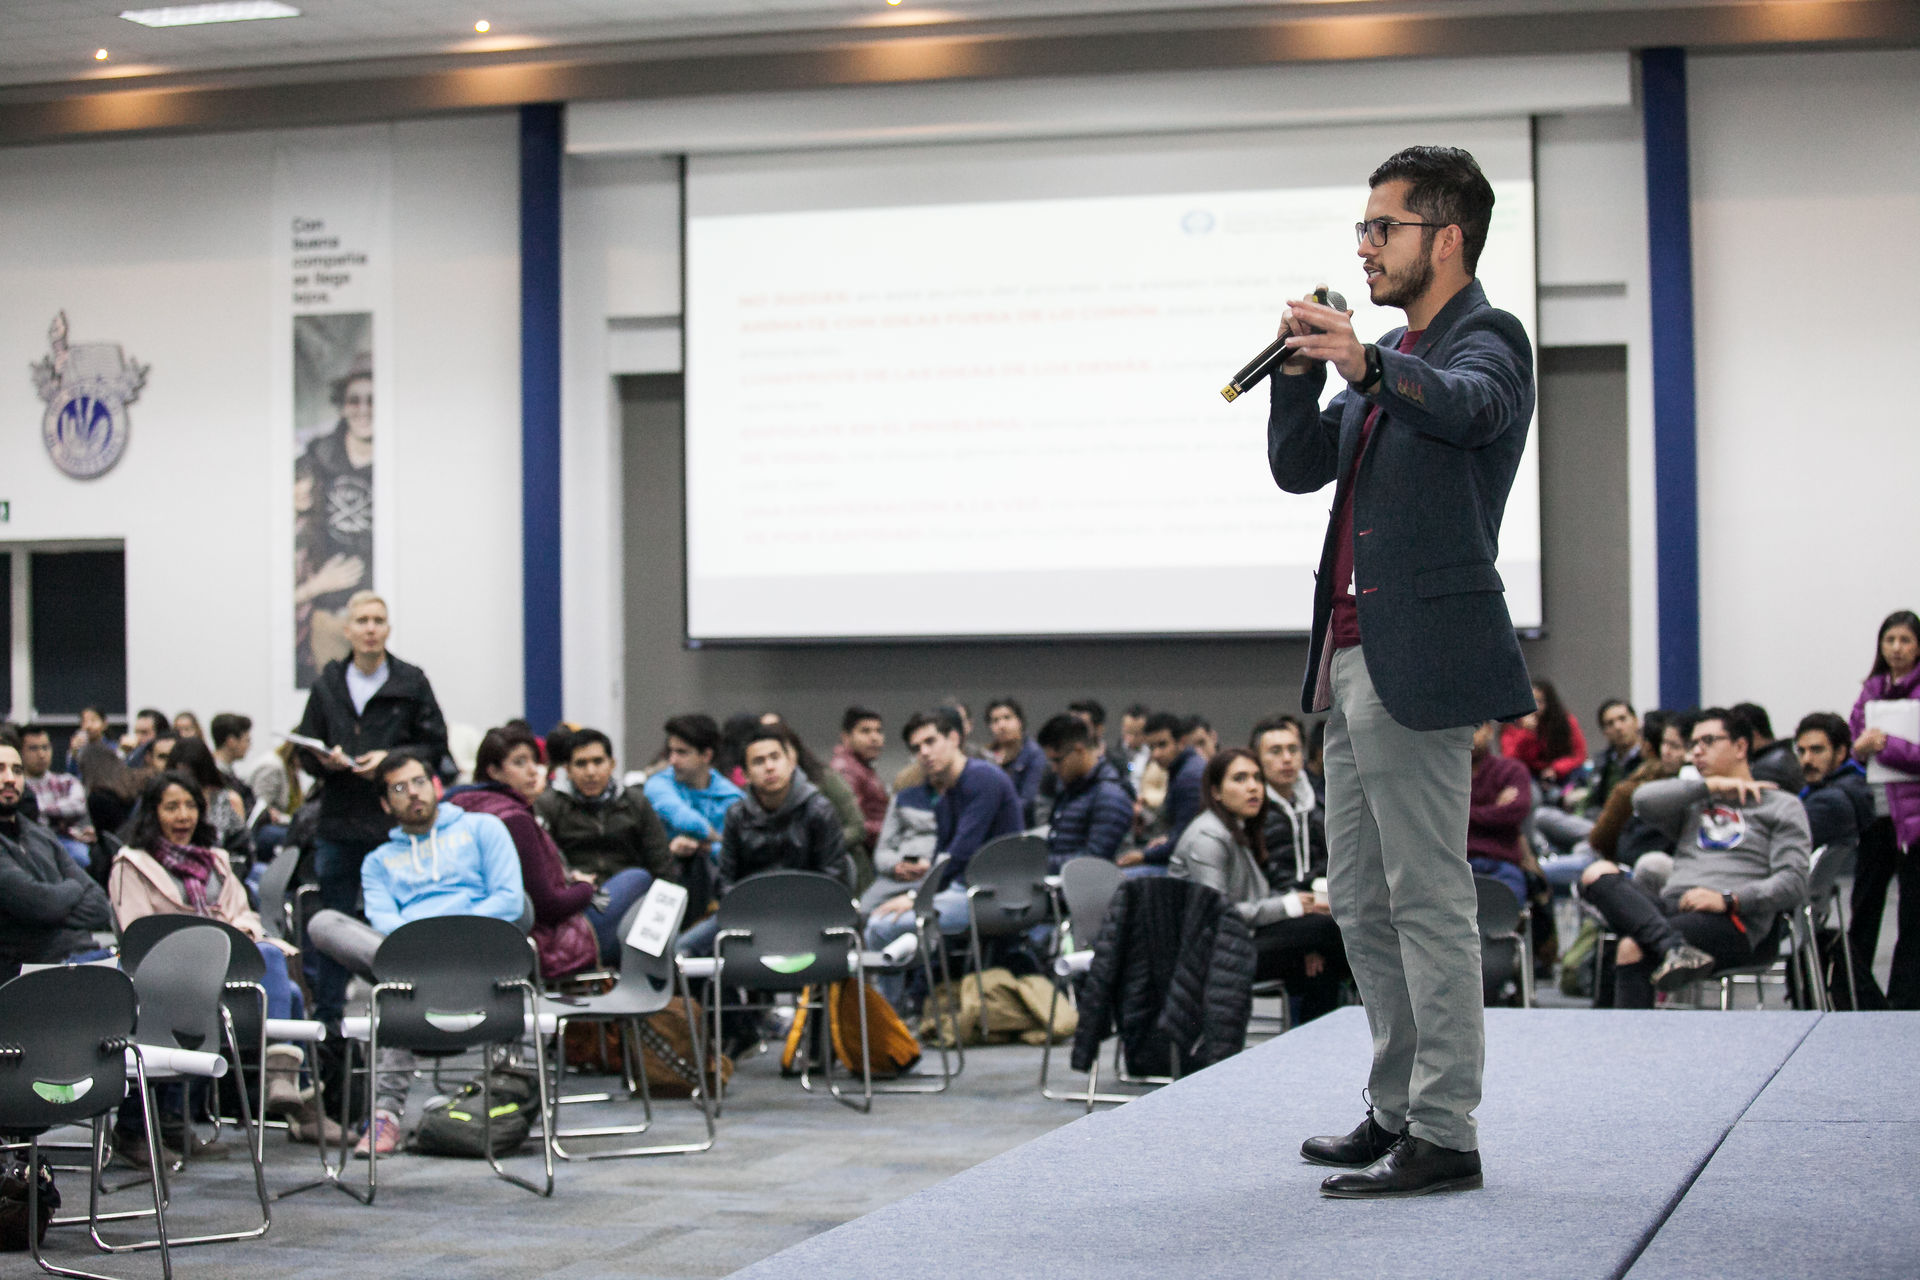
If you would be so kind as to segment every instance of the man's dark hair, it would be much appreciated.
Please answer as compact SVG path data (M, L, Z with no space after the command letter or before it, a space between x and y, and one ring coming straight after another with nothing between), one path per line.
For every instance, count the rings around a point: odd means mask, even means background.
M149 707L135 713L133 720L136 724L142 718L151 718L157 732L165 729L171 725L172 720L166 713Z
M0 744L11 747L18 751L22 749L24 735L20 728L10 722L0 722Z
M575 731L566 721L558 721L544 736L542 759L552 765L563 764L570 757L572 740Z
M1257 754L1263 737L1268 733L1283 729L1290 729L1294 731L1300 742L1304 754L1306 743L1306 732L1300 720L1291 714L1281 713L1263 719L1256 723L1250 733L1247 748Z
M1881 623L1876 634L1874 656L1869 675L1887 675L1891 672L1882 647L1886 632L1895 627L1903 627L1920 639L1920 615L1911 610L1902 609L1890 613Z
M1603 720L1608 712L1616 706L1624 707L1630 715L1638 716L1632 705L1627 699L1615 696L1605 699L1599 706L1596 712L1595 719L1596 724Z
M211 847L217 843L216 836L207 820L205 795L192 777L169 769L158 774L146 784L140 795L137 813L125 841L129 848L152 852L161 835L159 812L162 799L169 788L177 786L191 797L198 815L194 832L189 838L190 844L201 847Z
M690 713L673 716L664 723L664 735L679 738L697 751L706 752L717 751L721 743L721 734L719 726L711 716L699 713Z
M1186 733L1186 723L1179 715L1165 711L1152 714L1147 719L1142 730L1143 736L1149 736L1159 732L1168 732L1176 741Z
M1774 738L1770 717L1763 707L1753 702L1741 702L1733 705L1731 709L1745 718L1756 736L1770 739Z
M1812 731L1820 732L1826 737L1831 747L1842 757L1848 753L1852 744L1852 736L1849 722L1837 713L1824 711L1807 714L1798 724L1794 735L1796 742L1799 736Z
M1106 714L1104 706L1098 701L1088 698L1069 702L1067 712L1083 715L1097 728L1103 728L1106 722Z
M1063 752L1082 745L1091 746L1095 740L1093 731L1085 721L1070 713L1061 713L1052 717L1042 725L1036 736L1037 743L1046 752Z
M858 725L867 720L882 721L880 713L867 707L856 704L847 708L843 714L841 728L842 734L852 732Z
M1493 190L1471 153L1460 148L1437 146L1413 146L1400 151L1381 164L1369 178L1370 189L1396 180L1410 183L1405 205L1425 222L1459 226L1463 234L1462 263L1469 277L1473 275L1488 235L1495 199ZM1438 227L1422 228L1423 246L1430 246Z
M941 736L963 735L963 726L959 714L950 706L944 704L935 708L914 713L902 727L902 740L910 749L915 735L922 727L933 725Z
M1151 714L1151 709L1144 703L1135 702L1129 705L1123 712L1123 718L1138 718L1143 720Z
M608 735L598 729L590 728L583 728L570 732L567 738L563 763L570 763L575 755L583 748L594 745L601 746L611 761L614 756L613 744ZM553 742L553 735L549 735L549 742Z
M1182 726L1177 736L1183 737L1197 730L1212 731L1212 726L1209 720L1202 715L1195 713L1189 715L1182 720Z
M84 717L86 713L91 712L97 716L104 722L108 721L109 717L102 707L96 704L89 704L83 707L80 714Z
M216 749L228 742L250 733L253 724L249 717L236 713L219 713L212 718L209 728L212 745Z
M1721 722L1726 733L1732 739L1744 742L1750 754L1753 748L1754 731L1750 720L1738 708L1707 707L1693 714L1684 732L1689 739L1700 724L1709 720L1717 720Z
M524 746L530 749L536 762L542 758L539 741L525 722L509 722L504 725L488 730L477 749L473 771L474 781L482 785L496 782L491 775L492 769L503 765L514 750Z
M1640 731L1642 743L1648 748L1653 756L1657 756L1662 744L1666 728L1676 721L1673 713L1657 708L1648 711L1641 719Z
M756 723L753 729L742 734L738 743L743 765L747 753L753 745L763 741L775 741L792 754L799 755L799 748L795 735L782 720L771 723Z
M988 703L985 709L989 721L995 711L1002 708L1010 710L1015 716L1024 731L1027 723L1027 718L1020 703L1010 696L1003 696Z
M47 737L51 743L52 734L47 726L37 723L30 723L23 726L6 725L0 728L0 735L11 731L16 741L16 745L23 746L26 739L30 737L41 736Z
M382 760L376 771L376 779L383 792L392 776L408 763L418 763L429 777L435 776L435 767L422 750L402 747L391 750ZM481 776L479 768L476 762L476 775Z

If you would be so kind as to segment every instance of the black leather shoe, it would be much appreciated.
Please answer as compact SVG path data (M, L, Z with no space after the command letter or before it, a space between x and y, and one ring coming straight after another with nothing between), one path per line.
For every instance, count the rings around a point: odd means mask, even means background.
M1392 1150L1364 1169L1330 1176L1321 1183L1322 1195L1334 1198L1404 1198L1442 1191L1477 1189L1483 1186L1481 1162L1477 1151L1452 1151L1408 1134L1402 1137Z
M1305 1160L1320 1165L1360 1169L1372 1164L1392 1148L1401 1136L1375 1123L1370 1112L1358 1128L1346 1135L1313 1137L1302 1143L1301 1154Z

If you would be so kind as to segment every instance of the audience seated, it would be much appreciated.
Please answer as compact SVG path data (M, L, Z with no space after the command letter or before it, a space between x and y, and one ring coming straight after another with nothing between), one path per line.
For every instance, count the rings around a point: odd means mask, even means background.
M163 734L172 732L166 713L148 707L135 713L127 734L122 737L118 745L120 755L131 767L138 768L146 763L146 755L154 741Z
M1549 847L1562 854L1587 838L1612 789L1642 762L1640 721L1631 704L1620 698L1611 698L1601 704L1596 715L1605 741L1601 750L1585 765L1583 783L1569 786L1558 796L1548 795L1534 814L1534 830Z
M1114 861L1131 830L1134 804L1112 760L1102 753L1099 742L1084 718L1064 713L1047 721L1040 730L1037 743L1058 782L1048 830L1049 866L1055 873L1070 859L1089 856Z
M653 872L632 866L612 874L602 886L591 873L570 867L534 807L546 791L546 771L535 736L523 725L488 730L476 754L473 785L449 790L446 801L470 813L490 814L502 822L511 836L519 863L521 884L534 916L530 934L536 946L542 978L551 980L616 961L619 955L618 923L653 883Z
M1475 728L1471 751L1472 773L1467 844L1468 862L1475 874L1497 879L1514 893L1517 906L1528 902L1522 850L1523 828L1531 806L1531 787L1526 768L1517 760L1494 753L1493 746L1501 730L1498 722L1489 721Z
M1142 873L1163 873L1173 849L1189 823L1197 817L1205 802L1201 782L1207 760L1197 748L1181 741L1189 734L1190 726L1179 717L1162 711L1147 719L1145 737L1153 763L1163 769L1168 779L1161 818L1152 825L1162 833L1143 849L1123 854L1118 861L1122 867L1143 867Z
M677 883L689 890L689 917L699 917L713 897L712 859L697 851L677 856L671 850L666 827L640 788L626 786L620 781L610 738L596 728L578 728L564 736L564 757L549 757L568 784L565 790L551 786L534 800L534 810L573 871L590 879L611 897L611 881L632 869ZM619 956L611 931L601 934L601 953L611 962ZM622 913L607 909L602 915L616 926ZM557 736L548 734L550 753Z
M498 817L437 800L436 780L421 754L403 747L385 754L374 773L384 811L396 825L386 842L367 854L362 869L366 922L331 908L319 910L308 924L312 944L348 970L371 980L371 963L383 938L405 923L428 918L477 915L510 921L525 929L533 924L513 839ZM372 1119L356 1150L364 1156L375 1145L382 1156L400 1148L401 1125L415 1061L412 1052L383 1046L377 1062Z
M1326 877L1328 856L1323 805L1304 769L1303 727L1295 716L1284 714L1258 722L1250 734L1249 747L1259 761L1269 798L1264 823L1264 874L1275 893L1309 890Z
M796 729L777 713L767 712L759 716L759 725L775 728L783 733L795 754L797 767L803 777L825 796L839 819L843 846L854 870L854 888L861 891L873 881L872 868L864 813L851 787L839 772L811 752ZM753 741L753 735L749 732L742 743Z
M669 849L676 857L689 858L697 853L714 859L728 811L741 800L742 790L713 766L722 742L721 729L711 717L698 713L673 716L664 725L667 768L645 779L643 794L670 832Z
M29 792L20 748L0 741L0 982L17 975L22 964L50 964L93 955L99 948L92 934L112 929L113 921L108 896L70 855L51 829L22 815L19 808Z
M938 841L937 796L932 787L924 783L896 792L891 798L874 855L876 878L858 901L863 916L917 883L928 873Z
M888 807L888 791L873 768L884 746L883 722L879 713L863 706L850 706L843 715L839 742L832 756L831 766L849 786L862 814L868 848L874 851L877 863L878 846Z
M1006 772L1021 803L1023 824L1034 824L1043 776L1047 773L1047 760L1040 746L1028 736L1024 709L1012 697L1002 697L989 703L987 707L989 742L986 755Z
M1641 718L1642 762L1609 790L1608 798L1585 839L1577 843L1569 853L1551 855L1541 861L1543 876L1556 888L1570 887L1596 858L1607 858L1631 869L1642 855L1650 852L1671 853L1672 842L1664 833L1634 816L1632 796L1644 782L1677 776L1686 761L1687 751L1680 719L1656 708Z
M1145 741L1145 724L1151 712L1144 704L1134 703L1123 712L1121 719L1121 738L1119 747L1109 751L1123 761L1128 775L1130 790L1138 791L1141 776L1150 760L1150 753ZM1079 714L1082 707L1099 708L1099 703L1086 702L1069 704L1070 713ZM1104 715L1090 721L1097 736L1104 734Z
M1348 976L1341 940L1325 896L1297 888L1277 892L1264 871L1271 862L1264 845L1270 799L1260 762L1251 751L1233 747L1212 756L1202 776L1207 807L1186 827L1167 866L1169 876L1204 885L1222 896L1231 910L1251 929L1257 957L1255 980L1281 979L1290 996L1300 1001L1302 1021L1315 1018L1339 1006L1341 984Z
M167 762L168 771L191 778L200 788L205 802L206 820L217 843L230 852L251 856L252 846L248 818L248 805L233 785L231 777L221 770L212 751L200 737L186 737L176 742Z
M1520 763L1544 786L1556 787L1586 763L1586 743L1578 722L1567 710L1551 680L1536 679L1531 683L1536 712L1502 727L1500 735L1501 754Z
M1645 782L1632 795L1636 815L1676 837L1672 871L1658 892L1611 861L1596 861L1581 876L1585 895L1618 935L1616 998L1620 1008L1651 1008L1656 990L1670 990L1710 974L1716 968L1745 965L1772 957L1780 943L1775 924L1805 901L1810 837L1805 808L1771 783L1754 780L1747 766L1752 731L1743 716L1726 708L1708 708L1695 717L1689 736L1690 755L1702 776Z
M964 749L964 722L953 708L944 706L913 715L902 729L903 740L913 752L923 774L937 794L935 856L947 855L943 884L934 899L941 932L950 936L966 931L969 915L966 891L968 862L986 842L1023 830L1019 799L1004 771L989 762L968 757ZM877 950L913 929L913 894L898 894L873 909L866 931L867 945ZM905 995L900 979L886 976L876 983L897 1007Z
M17 747L25 768L25 786L35 803L38 821L56 836L68 854L82 868L89 867L96 834L89 815L86 789L77 776L52 770L51 732L43 726L30 725L21 730Z

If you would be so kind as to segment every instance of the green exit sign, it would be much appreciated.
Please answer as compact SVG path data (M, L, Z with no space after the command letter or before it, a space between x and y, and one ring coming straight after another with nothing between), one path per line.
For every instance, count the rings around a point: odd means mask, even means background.
M6 523L10 521L10 500L0 499L0 523Z

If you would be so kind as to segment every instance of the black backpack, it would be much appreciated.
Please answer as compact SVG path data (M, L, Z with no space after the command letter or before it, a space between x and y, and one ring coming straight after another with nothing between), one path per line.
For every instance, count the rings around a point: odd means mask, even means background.
M28 1249L28 1160L25 1153L7 1153L0 1161L0 1251L23 1251ZM43 1243L50 1223L61 1203L60 1193L55 1185L51 1168L43 1161L39 1168L40 1182L37 1233L39 1242Z
M482 1086L477 1080L464 1085L457 1094L429 1102L408 1146L415 1153L475 1159L485 1157L485 1122L481 1114ZM528 1075L519 1072L498 1070L490 1072L492 1154L495 1158L515 1152L530 1136L533 1119L538 1110L536 1085Z

